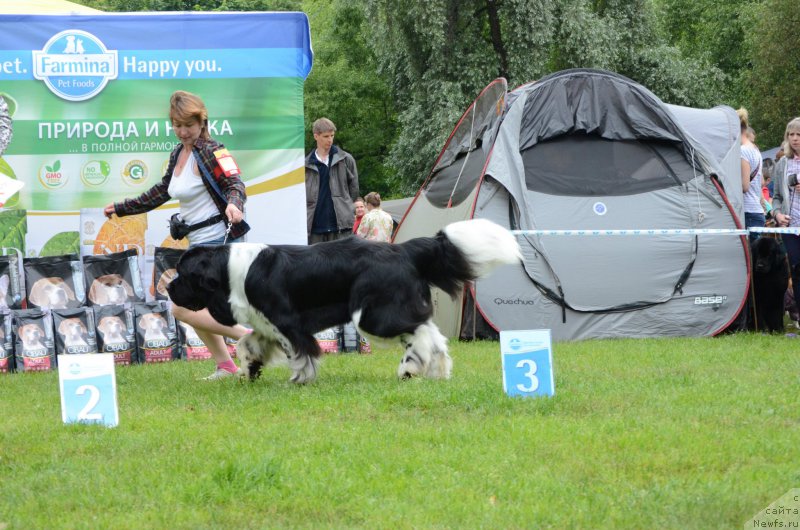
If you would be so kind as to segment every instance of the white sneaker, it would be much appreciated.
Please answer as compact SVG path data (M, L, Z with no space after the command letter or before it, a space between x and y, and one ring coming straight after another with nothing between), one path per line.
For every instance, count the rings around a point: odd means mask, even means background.
M206 377L200 379L206 381L213 381L232 377L236 374L220 368L217 368L214 373Z

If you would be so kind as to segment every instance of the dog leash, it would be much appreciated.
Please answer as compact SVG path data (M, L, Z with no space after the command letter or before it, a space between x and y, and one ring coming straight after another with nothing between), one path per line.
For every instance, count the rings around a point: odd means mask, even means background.
M227 244L226 243L232 228L232 223L230 220L227 225L227 227L223 241L223 245Z

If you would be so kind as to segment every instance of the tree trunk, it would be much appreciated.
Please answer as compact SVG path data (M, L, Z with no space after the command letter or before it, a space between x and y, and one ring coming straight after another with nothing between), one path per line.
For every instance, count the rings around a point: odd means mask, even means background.
M498 75L507 79L509 78L508 71L508 61L507 52L504 46L501 34L501 29L496 0L486 0L491 36L493 47L497 55L499 63Z

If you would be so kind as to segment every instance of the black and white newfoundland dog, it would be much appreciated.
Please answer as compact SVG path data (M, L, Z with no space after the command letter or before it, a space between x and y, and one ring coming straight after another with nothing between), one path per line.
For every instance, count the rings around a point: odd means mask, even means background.
M309 246L269 245L250 243L191 248L182 256L177 266L178 275L168 286L169 296L175 304L195 311L208 308L212 316L222 324L249 323L255 331L238 342L237 355L241 362L240 375L252 379L259 377L262 366L272 359L285 355L292 370L291 382L309 383L316 378L320 351L314 333L352 320L360 332L368 336L399 339L405 350L398 371L398 377L426 376L432 378L449 378L453 362L447 352L447 341L432 320L431 285L454 296L464 283L485 275L499 265L519 263L521 256L515 237L507 230L487 220L477 219L449 224L433 237L416 238L400 244L373 242L354 237Z

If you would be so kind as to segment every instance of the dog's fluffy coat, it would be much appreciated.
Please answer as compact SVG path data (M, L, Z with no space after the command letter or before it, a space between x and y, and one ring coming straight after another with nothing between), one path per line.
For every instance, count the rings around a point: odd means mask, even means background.
M773 332L780 332L784 330L784 298L789 282L789 269L785 254L778 240L767 236L762 236L755 240L751 245L753 276L755 328L759 330Z
M424 376L443 379L450 376L452 362L447 352L447 342L431 319L433 308L429 289L433 285L454 296L464 283L486 274L498 265L518 263L521 258L519 247L512 233L487 220L478 219L449 224L434 237L418 238L397 245L366 241L355 237L309 246L266 245L245 243L214 247L195 247L184 253L177 266L178 276L168 285L169 296L175 304L196 311L206 307L221 324L250 323L255 332L239 341L237 355L241 360L240 375L256 378L263 364L279 354L285 355L293 372L291 382L303 383L315 380L320 349L313 333L352 320L363 334L387 338L398 337L405 350L398 371L399 377Z

